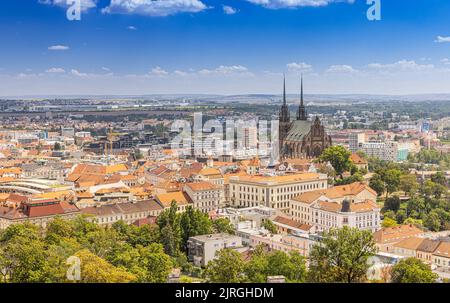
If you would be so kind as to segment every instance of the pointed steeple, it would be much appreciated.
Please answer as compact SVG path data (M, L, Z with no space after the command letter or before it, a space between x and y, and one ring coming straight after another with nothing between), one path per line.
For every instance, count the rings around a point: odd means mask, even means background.
M303 73L301 76L301 92L300 101L300 105L298 109L297 116L297 120L301 120L306 121L307 119L307 113L304 104L303 86Z
M304 107L303 92L303 73L301 76L301 106Z
M286 93L286 82L285 77L284 75L283 84L283 104L281 107L279 117L279 121L282 122L290 122L290 116L289 109L287 104Z

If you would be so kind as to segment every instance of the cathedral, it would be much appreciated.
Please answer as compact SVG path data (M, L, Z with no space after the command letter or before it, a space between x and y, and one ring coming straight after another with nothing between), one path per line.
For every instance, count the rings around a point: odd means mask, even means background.
M303 94L303 76L301 82L301 88L300 105L297 111L297 115L295 120L291 121L290 114L286 99L286 82L284 78L283 91L283 104L281 107L279 114L279 128L280 150L281 158L312 158L320 156L323 150L331 146L332 142L331 138L326 132L318 116L316 116L313 122L308 120L306 109L304 105Z

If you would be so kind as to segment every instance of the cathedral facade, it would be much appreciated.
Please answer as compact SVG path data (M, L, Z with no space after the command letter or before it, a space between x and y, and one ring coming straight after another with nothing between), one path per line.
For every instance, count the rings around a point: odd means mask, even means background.
M314 121L308 121L307 112L304 105L303 94L303 76L301 82L301 90L300 103L295 120L290 120L290 114L286 99L286 84L284 78L283 93L283 104L281 107L279 114L279 126L280 154L281 158L312 158L320 156L324 149L329 148L332 144L331 137L326 133L325 129L317 115Z

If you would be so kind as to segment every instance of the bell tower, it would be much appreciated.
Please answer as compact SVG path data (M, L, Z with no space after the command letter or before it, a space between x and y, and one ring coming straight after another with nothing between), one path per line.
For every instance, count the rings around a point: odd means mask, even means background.
M280 149L280 153L282 154L284 143L284 141L288 133L291 126L290 115L289 109L287 104L286 95L286 82L285 77L284 75L283 86L283 103L280 110L279 115L279 133Z
M298 109L297 116L297 120L307 121L307 113L306 109L304 105L303 92L303 74L301 77L301 90L300 105Z

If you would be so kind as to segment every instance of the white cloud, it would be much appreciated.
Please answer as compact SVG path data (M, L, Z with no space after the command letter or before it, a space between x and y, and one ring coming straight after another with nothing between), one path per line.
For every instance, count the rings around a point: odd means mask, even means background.
M48 50L53 51L65 51L71 49L67 46L63 45L52 45L54 46L50 46L49 45Z
M73 75L79 77L87 77L88 75L87 73L83 73L78 71L79 70L73 69L71 71L72 76Z
M445 37L443 36L438 36L436 40L434 41L437 43L450 43L450 36Z
M107 72L111 71L111 69L106 67L105 67L100 68L104 71L108 71Z
M183 77L188 75L188 73L183 71L177 70L173 72L175 73L174 74L177 76Z
M222 65L212 70L208 69L203 69L198 72L198 74L203 75L215 75L213 74L220 75L252 75L252 73L245 67L241 65L234 65L228 66Z
M442 60L441 58L441 63L445 64L446 65L450 65L450 59L448 58L443 58Z
M138 29L134 26L128 26L127 29L130 30L134 31Z
M302 62L299 63L293 62L286 65L289 71L296 72L307 72L312 70L312 65Z
M52 68L51 68L47 70L46 69L46 73L65 73L65 70L62 68L58 68L54 67Z
M39 3L47 5L52 5L62 7L69 7L68 3L67 5L67 0L38 0ZM80 1L81 5L81 10L84 11L91 9L96 7L97 3L98 0L82 0Z
M151 75L160 76L166 76L170 73L158 66L154 68L153 68L150 73Z
M287 8L310 7L315 7L326 6L332 3L336 3L341 2L353 4L356 0L246 0L254 4L260 5L266 8L275 9Z
M16 75L16 78L21 79L25 79L41 77L45 74L41 73L37 73L39 74L33 73L20 73Z
M167 16L182 13L198 13L208 8L201 0L111 0L111 4L101 11L106 14L135 14L149 16Z
M358 72L358 71L351 66L349 65L331 65L326 71L326 73L348 73L350 74Z
M230 15L236 14L238 11L238 10L230 6L224 5L223 6L223 10L225 14Z
M413 60L401 60L399 61L394 63L388 64L372 63L368 65L368 68L373 70L384 71L392 72L407 71L421 71L430 70L434 68L434 64L419 64L417 63Z

